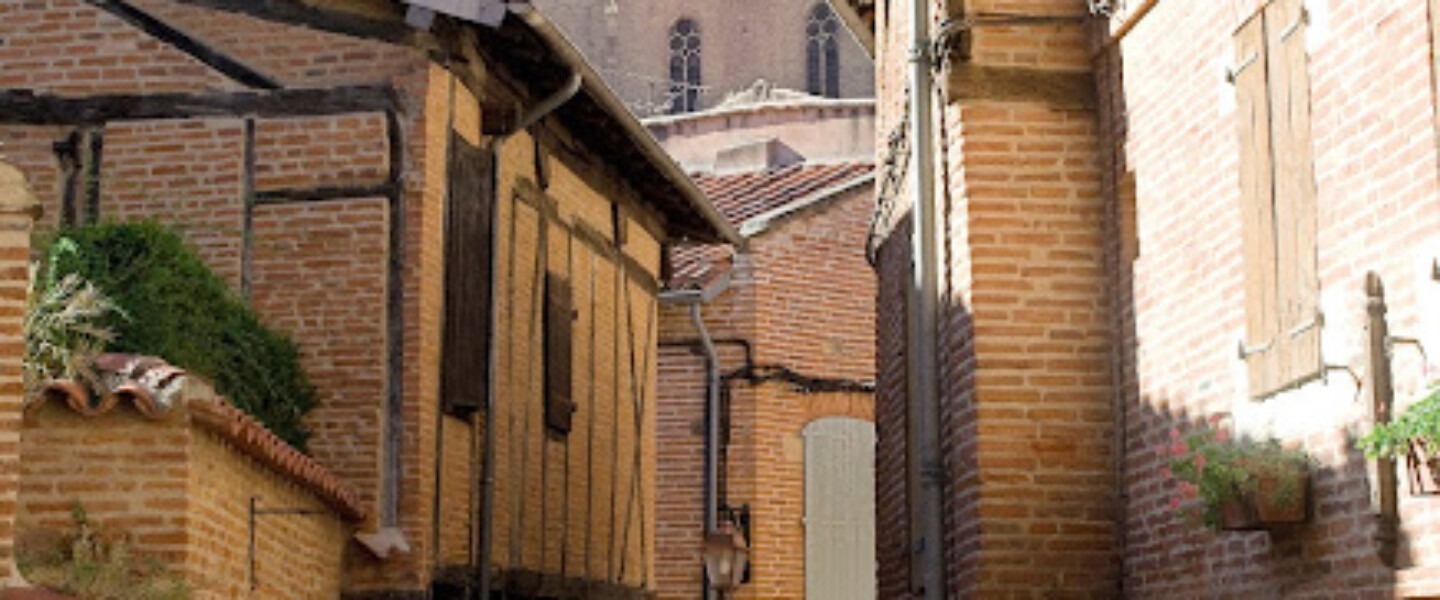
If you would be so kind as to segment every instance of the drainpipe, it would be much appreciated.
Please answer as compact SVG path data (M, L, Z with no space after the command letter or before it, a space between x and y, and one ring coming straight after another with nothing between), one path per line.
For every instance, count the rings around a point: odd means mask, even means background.
M937 207L934 185L933 89L929 0L911 0L911 47L909 53L910 126L916 187L916 193L912 216L912 279L908 305L910 312L907 352L908 412L907 469L911 523L912 592L928 600L938 600L944 597L942 481L944 474L940 452L939 368L937 334L939 321L938 298L940 260Z
M718 487L720 414L719 405L720 379L718 373L718 356L714 342L703 320L701 307L727 289L731 283L730 274L725 274L705 288L662 292L659 296L661 303L673 305L687 305L705 355L706 394L705 398L704 481L704 531L706 536L717 531L719 502ZM707 600L717 599L716 591L706 583L703 597Z
M493 539L493 520L495 504L495 453L494 418L495 398L499 392L496 380L498 348L493 348L494 338L492 334L489 366L488 389L486 394L483 469L483 486L481 524L478 558L478 587L482 598L490 598L492 587L491 550ZM570 100L578 93L582 79L580 73L574 73L565 86L541 101L521 116L515 127L493 138L491 156L498 156L506 139L535 124ZM492 275L498 272L498 240L493 228L498 227L498 197L491 207L491 233L490 266ZM492 295L490 320L492 332L498 331L500 317L498 306ZM492 171L492 177L499 178L499 164Z

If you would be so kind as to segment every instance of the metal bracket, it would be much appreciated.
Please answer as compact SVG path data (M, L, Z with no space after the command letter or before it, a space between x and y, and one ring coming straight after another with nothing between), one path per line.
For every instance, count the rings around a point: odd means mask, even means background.
M1301 12L1294 22L1287 26L1280 36L1281 41L1288 41L1295 33L1299 31L1302 25L1308 25L1310 21L1308 9L1302 8Z
M1387 356L1393 359L1394 351L1395 346L1404 345L1413 346L1417 350L1421 357L1422 377L1427 384L1430 378L1428 354L1423 344L1418 338L1397 336L1392 335L1386 337L1386 350Z
M1225 78L1228 83L1235 84L1241 73L1258 62L1260 56L1258 52L1254 52L1249 55L1237 65L1226 69L1226 73Z
M260 498L252 495L249 500L249 547L248 556L250 587L252 591L259 590L257 567L256 524L257 517L277 515L325 515L330 513L325 509L291 507L281 508L258 508Z
M1289 330L1288 334L1291 338L1296 337L1312 329L1323 327L1324 323L1324 316L1323 312L1317 311L1314 318L1307 322L1301 324Z
M1238 356L1240 360L1244 360L1254 355L1266 352L1274 346L1274 341L1273 339L1263 344L1254 346L1248 346L1242 338L1238 343Z

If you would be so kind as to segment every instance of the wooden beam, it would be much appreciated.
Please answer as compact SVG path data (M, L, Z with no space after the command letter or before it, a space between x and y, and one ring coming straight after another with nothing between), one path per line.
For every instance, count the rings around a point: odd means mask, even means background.
M399 193L400 185L388 181L380 184L367 186L322 186L310 188L289 188L254 192L253 201L254 205L264 205L306 202L319 202L371 198L388 198Z
M397 44L413 44L418 36L417 32L406 24L399 3L388 0L175 0L183 4L241 14L272 22Z
M951 62L945 91L949 102L956 102L970 100L1015 101L1039 102L1058 108L1094 109L1098 105L1093 73L1086 71L1070 71L1006 67L989 67L960 62Z
M58 96L20 89L0 90L0 123L34 125L100 125L112 121L251 116L264 117L315 116L348 113L398 110L398 101L389 86L344 86L323 89L288 89L263 92L166 93L149 95L110 94L75 97Z
M278 81L270 77L179 29L146 11L123 0L86 0L91 4L114 15L140 29L152 37L181 51L231 79L252 88L273 90L282 87Z

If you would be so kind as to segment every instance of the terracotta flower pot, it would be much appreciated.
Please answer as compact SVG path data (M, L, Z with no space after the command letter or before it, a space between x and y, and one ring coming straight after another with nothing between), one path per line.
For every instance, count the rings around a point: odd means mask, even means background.
M1256 515L1259 521L1267 525L1301 523L1305 521L1309 486L1309 474L1302 472L1297 475L1298 481L1283 481L1279 476L1263 476L1258 478L1256 489L1253 495Z
M1227 500L1220 505L1220 529L1227 531L1248 531L1267 530L1277 526L1306 522L1309 490L1309 473L1301 472L1295 475L1299 480L1286 480L1277 475L1257 476L1255 490Z
M1235 498L1224 502L1220 506L1220 529L1227 531L1248 531L1261 529L1260 523L1253 505L1242 498Z

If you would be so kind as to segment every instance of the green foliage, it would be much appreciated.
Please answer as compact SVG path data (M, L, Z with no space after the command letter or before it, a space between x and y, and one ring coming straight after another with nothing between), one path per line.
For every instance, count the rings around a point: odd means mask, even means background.
M298 348L291 339L264 326L254 311L196 256L174 232L156 223L108 224L86 225L62 231L56 243L73 243L77 250L56 255L55 271L65 274L75 273L93 282L128 314L128 319L112 315L105 323L119 335L111 350L157 356L211 381L219 393L266 425L274 434L303 450L308 434L301 417L318 402L316 393L299 364Z
M1431 389L1428 395L1411 405L1397 418L1386 424L1378 425L1367 435L1358 440L1357 445L1369 458L1396 457L1404 456L1411 452L1414 445L1419 445L1423 451L1431 452L1440 448L1440 385Z
M1161 456L1169 459L1166 476L1179 482L1170 503L1172 509L1195 517L1205 525L1216 529L1220 528L1223 505L1255 493L1261 479L1275 481L1277 485L1275 502L1287 505L1300 493L1310 460L1303 450L1285 448L1277 440L1253 441L1232 439L1228 429L1220 428L1223 415L1214 415L1207 424L1183 435L1179 429L1171 429L1169 443L1160 449Z
M83 506L77 504L73 509L74 528L64 533L60 543L42 549L22 548L17 557L20 569L29 581L41 586L89 600L186 600L192 595L186 583L157 560L139 558L132 553L128 544L122 540L111 540L93 530Z
M104 324L110 316L123 317L111 300L91 283L75 273L59 276L53 265L58 256L75 253L74 242L63 241L51 246L48 269L32 263L30 270L30 289L24 321L25 342L24 381L27 396L33 396L48 382L59 379L73 379L94 387L97 380L91 366L93 359L115 340L114 332Z

